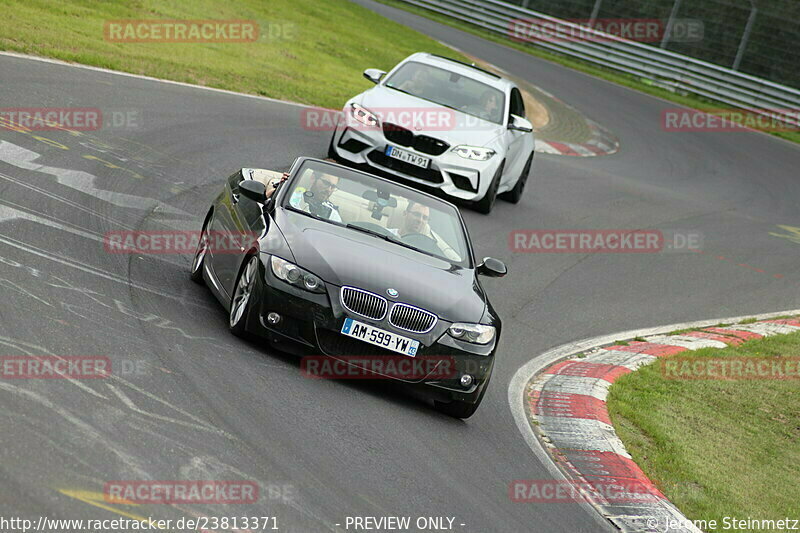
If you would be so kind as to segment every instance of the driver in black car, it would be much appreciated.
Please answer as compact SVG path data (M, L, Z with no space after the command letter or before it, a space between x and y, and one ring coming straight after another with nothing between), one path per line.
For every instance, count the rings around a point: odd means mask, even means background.
M429 236L429 232L428 223L430 215L429 207L421 204L410 201L405 211L402 223L400 229L388 229L394 234L400 237L413 234L419 234Z
M390 232L404 242L427 252L453 260L460 261L460 256L452 247L434 233L429 225L430 215L430 208L423 204L410 201L403 215L403 219L400 228L386 228Z

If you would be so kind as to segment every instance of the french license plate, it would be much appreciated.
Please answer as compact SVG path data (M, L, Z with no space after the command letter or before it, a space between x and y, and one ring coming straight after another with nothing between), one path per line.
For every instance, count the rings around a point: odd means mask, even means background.
M407 338L354 320L350 318L346 318L341 331L343 335L349 336L374 345L399 353L409 356L415 357L419 346L419 341Z
M422 168L428 168L430 163L430 159L389 145L386 148L385 155L391 158L406 162Z

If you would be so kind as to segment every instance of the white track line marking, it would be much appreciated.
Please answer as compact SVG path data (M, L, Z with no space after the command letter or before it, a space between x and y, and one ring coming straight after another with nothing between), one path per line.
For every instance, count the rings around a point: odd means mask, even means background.
M0 52L0 56L5 56L74 68L93 71L143 80L169 84L177 86L190 88L243 97L275 103L307 108L315 106L290 101L243 93L182 82L135 74L81 64L71 63L64 61L36 56L12 52Z

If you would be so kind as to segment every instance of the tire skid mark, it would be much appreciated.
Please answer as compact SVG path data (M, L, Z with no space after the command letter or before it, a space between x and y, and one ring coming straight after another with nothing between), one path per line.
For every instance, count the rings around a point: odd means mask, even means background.
M9 246L78 270L140 290L148 292L163 297L179 301L186 305L192 305L204 308L213 308L208 303L198 299L190 299L184 296L178 296L169 292L131 280L126 277L109 272L68 257L48 251L0 234L0 242Z
M150 198L100 189L94 184L99 178L93 174L83 171L47 166L36 162L42 155L7 141L0 140L0 161L25 170L35 171L54 176L59 184L66 186L119 207L129 209L139 209L149 211L157 209L170 214L193 216L181 209L170 206L158 200Z

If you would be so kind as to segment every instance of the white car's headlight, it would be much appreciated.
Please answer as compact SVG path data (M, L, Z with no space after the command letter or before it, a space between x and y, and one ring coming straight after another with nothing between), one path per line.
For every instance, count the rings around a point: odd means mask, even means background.
M357 104L353 103L351 106L351 111L353 118L362 124L369 126L378 126L378 119L376 115L365 108Z
M496 153L492 150L487 148L477 147L466 145L459 145L451 150L463 158L468 159L481 161L485 161L491 158Z
M487 325L464 323L453 323L447 331L454 338L477 344L487 344L493 340L495 336L495 327Z
M311 292L320 293L325 293L325 287L323 281L315 275L303 269L292 263L273 255L270 260L272 271L275 276L284 281L295 286Z

